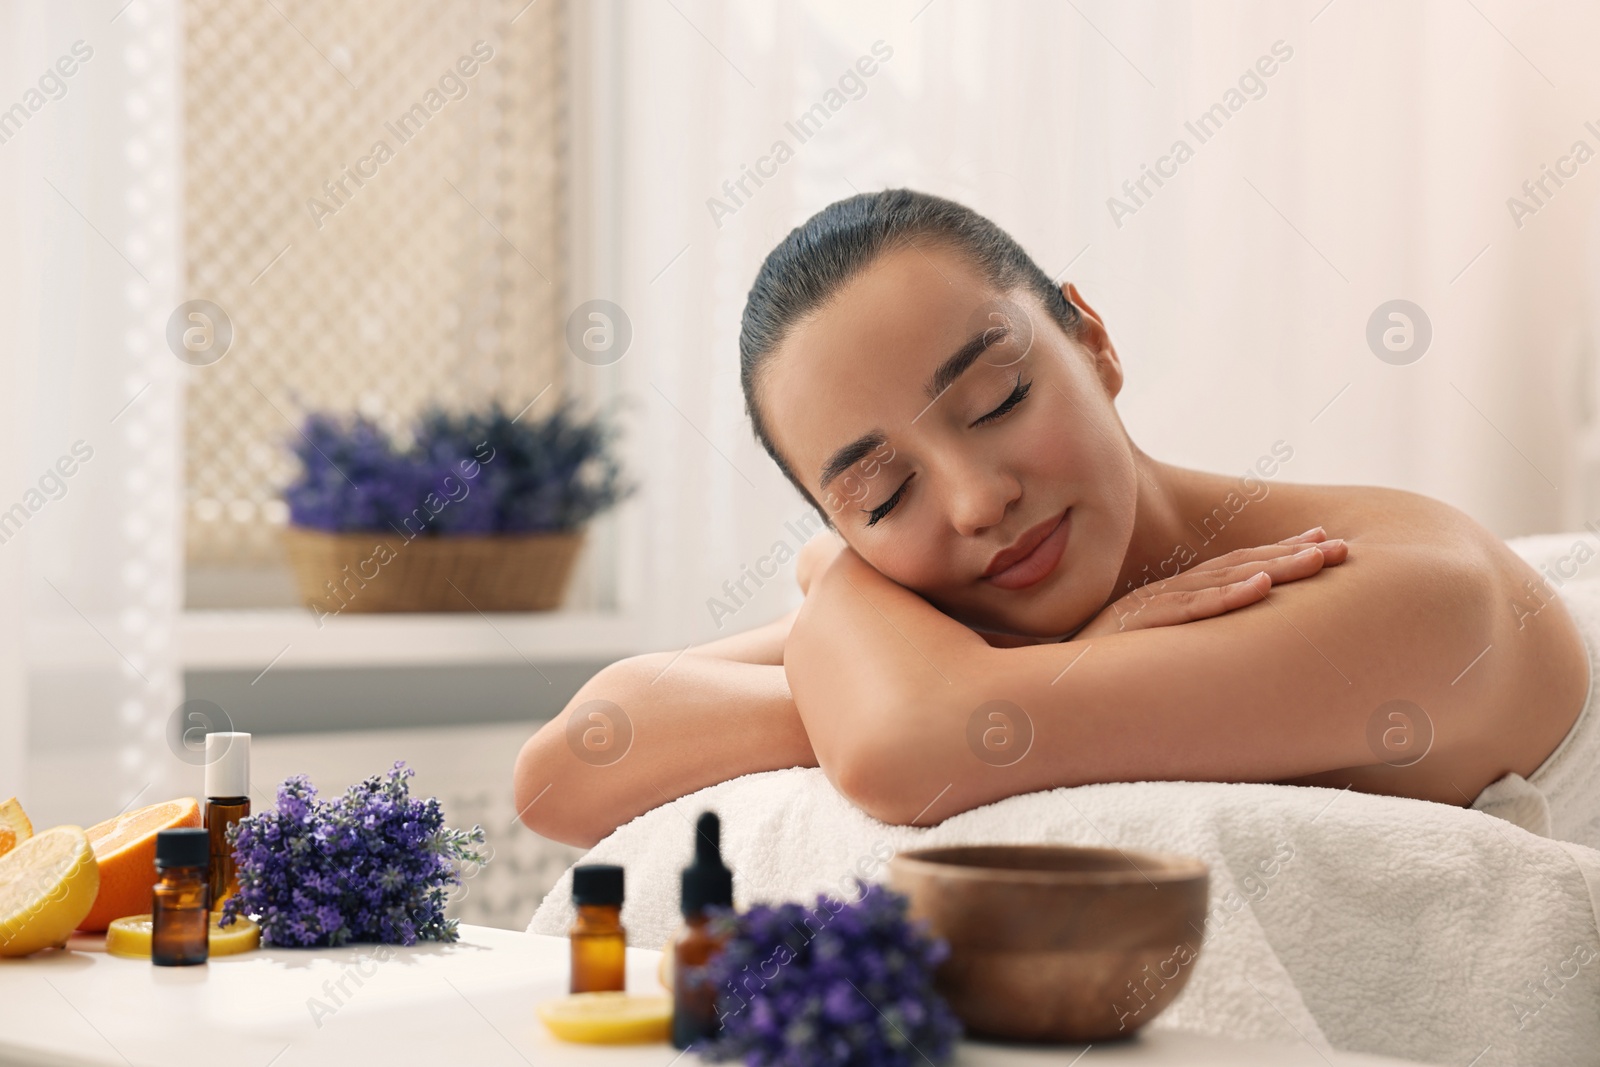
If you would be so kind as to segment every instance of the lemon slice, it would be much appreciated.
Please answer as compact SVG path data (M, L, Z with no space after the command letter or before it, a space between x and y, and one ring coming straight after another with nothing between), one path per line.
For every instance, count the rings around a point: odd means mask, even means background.
M64 824L25 839L0 857L0 957L22 956L46 947L62 945L92 908L100 886L99 868L84 829Z
M672 1011L671 998L663 996L640 996L623 992L610 991L573 994L536 1005L536 1012L553 1034L564 1041L597 1044L622 1044L666 1041L669 1037Z
M106 949L109 954L127 958L150 958L152 953L153 916L149 913L118 918L112 921L106 932ZM225 956L253 950L260 945L260 926L249 919L241 916L228 926L219 926L220 915L212 912L208 932L208 952L210 956Z

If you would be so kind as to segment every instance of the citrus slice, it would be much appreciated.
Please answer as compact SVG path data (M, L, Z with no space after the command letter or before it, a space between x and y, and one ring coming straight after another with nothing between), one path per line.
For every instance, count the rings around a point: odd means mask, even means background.
M152 892L157 876L154 864L156 836L161 829L201 826L200 808L196 798L186 797L150 805L115 817L92 826L85 832L101 870L99 895L78 928L92 932L104 931L112 920L124 916L151 912Z
M153 916L148 913L117 918L110 923L106 932L106 951L120 957L149 959L152 952ZM212 913L208 931L208 953L214 957L241 953L260 947L260 926L254 922L241 916L228 926L219 926L220 914Z
M62 945L93 905L99 886L99 869L84 831L78 826L56 826L24 841L0 858L0 957L22 956L49 946Z
M572 994L536 1005L537 1014L554 1035L565 1041L596 1044L622 1044L666 1041L669 1037L672 1011L671 998L663 996L640 996L617 991Z
M0 855L6 854L18 844L33 836L32 824L16 798L12 797L0 804Z

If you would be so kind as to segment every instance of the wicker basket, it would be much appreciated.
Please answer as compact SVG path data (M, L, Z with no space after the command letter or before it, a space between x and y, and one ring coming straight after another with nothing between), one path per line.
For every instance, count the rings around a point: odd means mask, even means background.
M301 599L320 615L353 612L540 611L560 608L584 537L583 531L530 535L422 536L409 540L396 532L330 533L292 526L284 529L284 542Z

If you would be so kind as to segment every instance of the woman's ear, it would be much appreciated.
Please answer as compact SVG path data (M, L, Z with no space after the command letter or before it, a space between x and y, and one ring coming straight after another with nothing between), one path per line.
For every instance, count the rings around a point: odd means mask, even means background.
M1090 353L1094 361L1095 369L1107 387L1108 395L1113 398L1119 394L1123 383L1123 374L1118 356L1100 317L1082 296L1072 282L1062 284L1062 292L1070 302L1081 310L1083 317L1078 340Z
M1063 283L1061 288L1064 296L1073 304L1079 308L1098 325L1103 329L1103 322L1099 316L1083 297L1080 291L1076 287L1071 281Z

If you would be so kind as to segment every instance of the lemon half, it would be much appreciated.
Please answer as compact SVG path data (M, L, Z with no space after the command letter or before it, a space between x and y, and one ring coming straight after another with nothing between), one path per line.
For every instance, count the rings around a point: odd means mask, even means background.
M60 825L28 838L0 857L0 957L22 956L46 947L64 945L71 933L91 910L100 886L99 868L85 831L78 826Z
M112 921L106 932L106 951L120 957L149 959L152 953L153 916L149 913L118 918ZM220 915L212 912L208 932L208 955L213 956L225 956L253 950L260 945L260 926L252 920L241 916L228 926L219 926Z
M618 1044L660 1042L669 1039L673 1003L667 996L642 996L616 991L571 994L565 997L540 1003L536 1007L537 1014L555 1036L565 1041L596 1044Z

